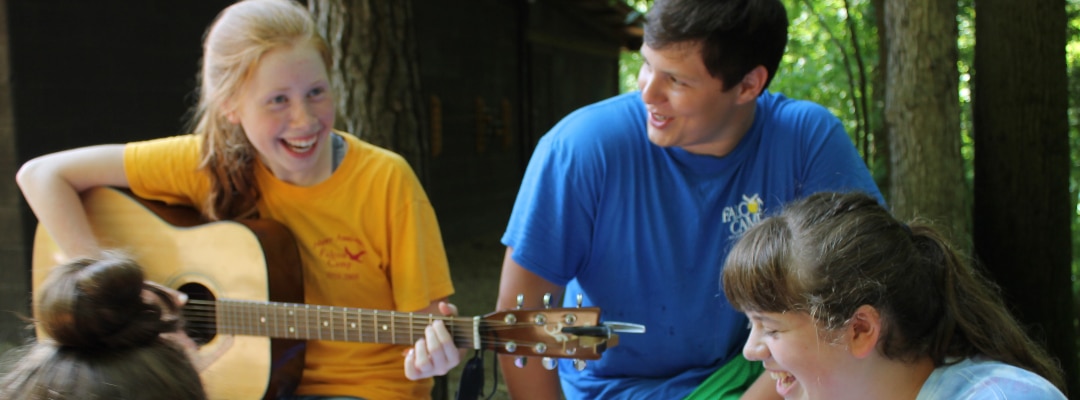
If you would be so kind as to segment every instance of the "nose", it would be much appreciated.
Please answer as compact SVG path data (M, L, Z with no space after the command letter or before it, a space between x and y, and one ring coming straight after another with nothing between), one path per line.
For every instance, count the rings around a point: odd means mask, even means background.
M750 334L743 348L743 354L746 359L752 361L761 361L767 359L770 354L766 345L764 345L760 339L761 335L757 331L757 329L752 329Z
M642 67L638 75L638 87L642 96L643 102L647 104L656 104L663 101L662 93L660 89L661 83L654 79L655 75L648 70L648 66L642 66Z
M298 130L305 132L315 131L319 122L317 117L313 110L312 105L305 103L299 103L293 107L291 122L291 125Z

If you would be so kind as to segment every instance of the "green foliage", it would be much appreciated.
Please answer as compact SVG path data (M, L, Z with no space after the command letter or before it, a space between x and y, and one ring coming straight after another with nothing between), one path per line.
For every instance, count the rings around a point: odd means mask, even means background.
M625 93L638 90L637 79L637 75L640 68L643 63L643 59L639 52L624 51L620 54L619 79L621 92Z

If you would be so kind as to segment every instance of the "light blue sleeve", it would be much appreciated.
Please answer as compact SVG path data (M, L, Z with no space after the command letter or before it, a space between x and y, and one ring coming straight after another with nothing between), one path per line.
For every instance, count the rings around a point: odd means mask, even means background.
M1032 372L1010 365L995 361L968 359L956 364L937 368L924 384L916 400L950 399L979 400L1065 400L1066 396L1044 378Z

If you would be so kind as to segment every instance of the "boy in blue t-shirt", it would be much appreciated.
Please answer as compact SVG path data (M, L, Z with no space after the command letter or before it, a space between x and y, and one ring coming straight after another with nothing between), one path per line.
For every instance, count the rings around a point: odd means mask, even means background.
M507 247L497 309L515 308L517 295L524 294L526 308L536 307L545 292L573 307L580 294L584 305L601 307L601 319L645 324L646 333L620 335L619 344L580 372L564 359L556 371L546 371L537 362L516 368L510 356L503 357L502 369L513 398L559 398L560 390L567 399L622 398L720 398L726 394L776 398L771 381L758 364L749 363L739 354L748 334L746 317L728 305L718 283L722 264L733 241L765 215L789 201L820 191L864 191L880 199L881 195L838 119L819 105L766 92L786 47L788 20L780 0L656 0L647 17L638 92L622 95L579 109L565 118L540 140L528 166L503 241Z

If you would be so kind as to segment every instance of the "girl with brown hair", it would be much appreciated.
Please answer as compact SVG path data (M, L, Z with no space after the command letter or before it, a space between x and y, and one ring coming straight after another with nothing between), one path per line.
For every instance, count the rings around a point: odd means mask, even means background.
M194 342L183 332L179 309L185 299L180 293L146 281L141 267L120 253L104 252L99 256L81 258L55 268L40 288L34 301L36 325L48 337L12 353L18 358L0 380L0 398L14 400L124 399L129 400L199 400L207 398L197 371Z
M749 315L751 332L743 351L747 359L761 361L776 381L776 391L785 398L832 399L855 398L896 399L954 399L963 398L1064 399L1062 374L1052 358L1027 335L1005 306L996 286L969 264L935 229L923 224L905 224L895 219L877 200L864 194L819 193L786 205L780 213L751 228L732 248L723 270L722 285L730 304Z

